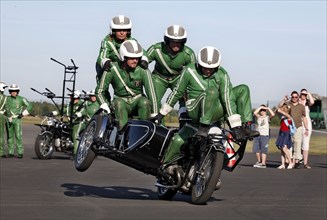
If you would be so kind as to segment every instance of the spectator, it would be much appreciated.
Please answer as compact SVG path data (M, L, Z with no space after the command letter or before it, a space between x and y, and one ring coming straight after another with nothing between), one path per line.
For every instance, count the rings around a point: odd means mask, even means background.
M308 135L303 134L302 141L302 152L303 158L304 168L310 169L312 168L308 165L309 145L310 139L312 132L312 124L310 116L310 105L311 107L314 103L314 99L311 93L307 92L307 90L306 89L302 89L300 93L300 96L299 103L305 106L306 118L307 123ZM305 131L302 132L305 133ZM304 127L304 122L303 125Z
M23 156L24 150L22 142L22 117L28 115L32 108L31 103L27 101L27 99L23 97L18 95L20 90L17 84L12 84L9 88L10 97L8 95L5 105L5 114L7 118L6 129L7 127L8 145L8 157L14 157L14 147L15 139L16 137L17 157L21 159Z
M289 106L290 106L290 114L295 123L296 128L296 132L293 139L294 144L293 146L294 150L293 157L294 168L299 168L299 161L301 158L301 148L302 140L303 136L307 136L308 135L308 131L306 115L305 108L303 105L299 104L299 95L297 91L293 91L291 94L291 100L288 100L287 96L279 103L278 107L282 107L285 103ZM305 129L304 131L302 130Z
M7 86L5 83L1 82L0 83L0 157L6 158L6 154L4 152L4 146L5 140L4 142L5 127L5 123L4 108L7 97L4 93L5 89Z
M282 107L277 110L282 116L281 117L279 135L276 141L276 145L281 152L281 165L277 168L280 169L285 169L286 167L286 161L289 163L287 167L287 169L292 169L294 165L291 161L292 161L291 156L291 152L290 150L292 146L292 140L290 132L290 129L288 125L292 123L292 119L289 113L290 111L290 107L286 104L285 103Z
M266 168L267 154L268 150L268 146L270 135L270 129L269 127L270 119L275 116L275 113L268 107L264 105L262 105L254 111L254 114L256 118L256 129L260 134L261 135L255 138L254 139L253 146L253 150L256 155L257 160L256 164L253 165L253 167L260 168ZM268 116L267 111L269 111L269 115Z

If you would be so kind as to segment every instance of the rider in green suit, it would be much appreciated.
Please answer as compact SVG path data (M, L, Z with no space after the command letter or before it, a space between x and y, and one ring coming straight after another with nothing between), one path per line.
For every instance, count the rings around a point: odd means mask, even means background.
M162 117L170 112L177 101L187 92L187 97L186 106L188 115L193 121L185 125L173 138L169 146L164 159L164 166L173 167L168 165L173 164L180 151L180 147L184 144L187 139L193 135L205 137L210 126L214 124L218 124L224 121L226 116L236 138L240 139L253 135L256 132L242 127L241 115L237 114L237 107L235 95L233 89L228 73L220 66L221 56L220 52L215 47L205 47L200 50L198 57L197 64L189 64L183 71L177 85L167 99L166 103L163 104L158 115L159 122ZM171 169L168 169L167 173L171 173Z
M4 93L5 89L7 86L4 82L0 82L0 157L6 157L6 155L4 152L4 147L5 139L4 141L5 127L5 122L6 118L4 114L4 108L7 97Z
M189 47L185 45L187 39L187 35L186 31L182 26L178 25L172 25L167 28L165 32L164 38L164 42L160 42L153 45L147 49L149 62L155 61L155 65L152 74L153 82L156 89L157 101L157 105L160 109L162 99L164 95L169 87L172 91L177 83L183 68L189 64L196 62L196 57L194 51ZM181 114L186 114L185 103L184 97L182 97L179 103L180 105L179 116L184 116Z
M20 90L17 84L12 84L9 88L10 97L8 95L5 105L5 114L7 118L7 124L6 122L8 141L8 157L14 157L14 149L15 137L16 139L16 143L18 158L23 158L24 150L22 140L22 117L27 116L32 109L32 105L27 99L23 97L18 95Z
M119 15L112 18L110 24L110 31L112 32L105 36L101 42L101 46L99 52L96 63L96 70L97 74L96 79L98 84L100 80L104 71L108 71L113 63L111 62L116 62L120 60L119 49L122 43L127 40L136 40L131 37L132 22L129 17L123 15ZM148 67L148 59L144 50L144 53L140 61L140 66L145 69L149 68Z
M138 115L139 119L146 120L152 115L153 116L157 115L156 100L156 96L154 86L152 80L150 70L139 67L139 62L143 54L143 50L139 43L133 40L127 40L120 46L120 52L121 62L115 63L112 66L109 71L105 71L96 89L96 93L101 108L110 113L110 97L106 96L110 83L114 90L113 106L116 119L119 121L118 128L118 132L121 133L129 118L130 117ZM146 97L143 93L143 86L146 93Z

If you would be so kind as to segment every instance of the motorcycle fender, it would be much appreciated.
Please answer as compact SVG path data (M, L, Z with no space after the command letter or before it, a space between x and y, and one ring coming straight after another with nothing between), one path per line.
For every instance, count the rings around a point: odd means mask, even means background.
M51 132L47 130L44 130L40 132L39 135L44 135L42 134L48 133L52 135L52 132Z

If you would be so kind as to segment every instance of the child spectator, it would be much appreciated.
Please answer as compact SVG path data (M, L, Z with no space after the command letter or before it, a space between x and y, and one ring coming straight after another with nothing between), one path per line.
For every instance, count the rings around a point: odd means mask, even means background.
M275 114L270 108L265 105L262 105L254 111L254 114L256 118L256 129L260 134L261 135L255 138L254 137L253 147L253 151L256 155L257 160L256 164L253 165L253 167L260 168L266 168L266 162L268 149L268 145L270 136L269 127L270 119L275 116ZM269 111L269 115L267 114L267 110Z
M292 119L289 113L290 111L290 107L286 104L285 104L277 110L282 116L281 115L280 128L279 135L276 141L276 145L281 152L281 165L277 168L280 169L285 169L286 167L286 163L289 163L287 167L287 169L293 169L294 165L292 162L291 154L290 149L292 146L292 140L290 132L289 124L292 124Z

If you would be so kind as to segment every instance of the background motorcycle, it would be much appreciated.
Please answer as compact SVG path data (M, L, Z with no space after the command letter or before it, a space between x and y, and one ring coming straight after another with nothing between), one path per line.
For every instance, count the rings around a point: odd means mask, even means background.
M72 130L68 122L64 122L55 118L54 116L45 116L40 124L34 124L41 128L41 131L36 138L34 146L35 153L39 159L50 159L54 151L68 153L72 153L73 149L73 143L71 138L71 134Z
M117 135L116 122L112 115L108 115L100 110L93 117L81 136L75 159L75 167L78 171L82 172L88 169L97 155L100 155L114 160L147 174L154 175L157 179L156 185L158 198L165 200L169 200L173 198L178 191L191 195L192 204L206 204L214 191L218 182L223 168L229 171L233 170L243 157L247 141L247 139L234 143L237 149L232 156L228 157L225 151L231 139L229 130L214 127L209 130L207 138L200 138L192 137L183 146L180 155L173 160L178 164L172 175L166 173L161 162L171 139L178 130L176 129L169 129L163 126L150 121L138 120L130 120L123 135ZM232 167L227 167L229 159L237 159Z

